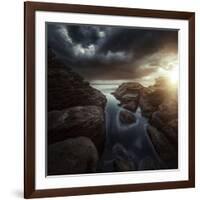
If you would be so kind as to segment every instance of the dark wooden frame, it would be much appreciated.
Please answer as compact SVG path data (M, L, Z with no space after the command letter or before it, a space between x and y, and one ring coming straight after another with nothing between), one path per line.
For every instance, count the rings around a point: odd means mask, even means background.
M25 62L25 87L24 122L25 126L24 131L24 198L50 197L59 196L80 195L106 193L123 192L163 189L195 187L195 13L191 12L178 12L172 11L150 10L125 8L103 7L80 5L34 2L25 2L24 7L24 14L25 48L24 52ZM184 181L165 182L157 183L129 184L118 185L100 186L57 189L36 190L35 185L35 11L40 11L66 12L81 13L99 14L128 16L147 17L173 19L188 20L189 24L189 92L189 181Z

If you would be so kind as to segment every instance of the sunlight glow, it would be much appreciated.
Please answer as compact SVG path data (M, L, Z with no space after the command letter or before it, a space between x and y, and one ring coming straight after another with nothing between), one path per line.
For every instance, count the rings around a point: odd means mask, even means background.
M169 76L168 74L170 82L173 84L177 84L178 80L178 71L176 67L175 69L174 69L171 71L169 71Z

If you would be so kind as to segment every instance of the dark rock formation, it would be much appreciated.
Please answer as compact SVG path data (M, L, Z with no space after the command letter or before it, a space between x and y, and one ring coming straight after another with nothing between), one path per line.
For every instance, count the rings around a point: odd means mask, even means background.
M139 94L140 90L144 87L139 83L135 82L125 82L127 83L122 83L113 94L117 97L115 98L123 99L123 97L124 97L126 101L126 96L123 95L131 94L129 95L134 94ZM127 100L129 100L128 97L127 95ZM130 98L132 97L131 95Z
M117 145L116 143L112 150L114 155L113 166L114 170L119 172L122 171L132 171L136 170L136 165L133 158L124 147L123 145L117 143Z
M105 133L104 110L106 103L106 98L101 92L94 88L90 86L88 82L84 81L82 77L77 73L72 71L69 67L64 64L60 62L51 49L48 49L48 144L50 144L70 138L74 137L85 136L91 139L94 143L98 149L99 153L103 151L104 142L105 138Z
M64 140L68 138L81 136L85 136L89 138L93 141L97 148L99 152L102 152L104 145L105 136L104 131L104 114L102 108L95 106L75 106L77 107L72 107L64 110L58 111L53 111L49 112L48 116L48 142L49 144Z
M95 105L104 108L106 104L106 98L101 92L96 89L91 87L88 82L84 81L82 77L76 73L72 71L69 67L59 62L56 58L52 51L49 48L48 55L48 111L57 110L62 110L71 107L76 106Z
M139 103L139 105L141 108L142 114L147 117L151 117L152 113L156 111L157 110L159 105L165 100L166 96L167 96L166 91L164 88L162 89L153 90L149 88L144 88L141 92Z
M85 137L78 137L76 138L68 139L48 146L48 175L56 175L71 174L88 173L95 172L97 167L98 158L98 154L95 146L91 140L89 138Z
M134 162L130 160L126 160L120 157L117 157L113 162L114 171L120 172L127 171L134 171L136 170L136 166Z
M121 123L127 125L127 124L131 124L136 122L136 118L133 114L128 111L124 110L121 110L119 114L119 119Z
M137 101L131 101L127 103L122 105L122 107L133 112L135 112L138 106L138 105Z
M162 81L159 79L154 86L148 87L143 87L140 83L134 82L130 82L121 84L113 94L120 102L121 106L133 112L135 112L138 106L142 107L141 108L142 114L147 117L151 117L152 113L157 110L159 105L163 102L168 94L164 84L163 83L161 84Z
M156 107L151 104L151 102L150 102L148 97L149 97L152 91L151 89L147 88L143 88L143 90L141 92L139 101L139 105L141 109L142 115L148 117L150 117L152 113L156 110Z
M172 143L177 147L178 139L178 107L177 100L171 100L165 101L161 104L160 105L157 111L152 114L152 119L151 117L150 123L154 126L159 130L163 132L165 135L170 141Z
M125 83L121 84L113 94L120 102L122 106L123 107L132 111L135 112L137 108L139 100L140 92L140 90L144 87L140 84L135 82L127 82L129 83Z
M144 87L138 83L125 83L121 84L113 94L120 102L123 107L135 113L137 107L140 107L142 115L148 118L150 124L147 129L151 140L158 154L162 160L166 163L169 168L176 168L178 161L177 155L178 157L178 103L177 88L171 86L166 78L162 77L156 79L156 81L154 85L148 87ZM152 168L156 167L152 160L147 159L142 161L139 167L141 169ZM120 121L124 123L127 122L131 122L131 118L129 114L124 112L120 114ZM149 166L147 165L149 161Z
M147 132L155 148L155 149L162 160L166 163L168 169L169 168L177 168L178 166L178 153L176 149L175 149L173 144L169 141L165 135L156 128L150 125L148 126L147 127Z

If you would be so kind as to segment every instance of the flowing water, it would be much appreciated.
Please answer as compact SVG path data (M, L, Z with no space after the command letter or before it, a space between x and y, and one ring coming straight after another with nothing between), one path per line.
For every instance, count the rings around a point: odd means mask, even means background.
M119 117L120 110L127 110L119 106L120 102L111 94L116 88L117 86L110 85L103 86L105 85L99 85L94 87L97 88L107 97L107 102L105 111L106 119L106 139L104 151L103 155L100 161L98 171L103 172L113 172L113 160L115 159L115 155L113 153L113 147L116 143L122 145L136 165L139 166L140 162L147 157L151 159L156 165L160 165L161 162L150 140L146 131L146 127L148 124L148 119L142 116L140 107L137 108L136 112L127 111L136 116L136 122L128 125L121 124Z

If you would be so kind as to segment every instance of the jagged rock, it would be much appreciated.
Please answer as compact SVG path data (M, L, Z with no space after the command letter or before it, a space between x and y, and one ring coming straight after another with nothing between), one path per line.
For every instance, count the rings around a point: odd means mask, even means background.
M73 72L69 67L60 62L59 61L50 49L48 52L48 111L57 110L62 110L71 107L76 106L95 105L104 108L106 104L106 98L101 92L94 88L90 86L88 82L84 81L82 77L77 73Z
M105 132L104 111L106 103L106 98L101 92L94 88L87 82L77 73L72 71L70 67L60 62L59 60L50 48L48 50L48 142L49 144L64 140L73 137L86 136L92 140L95 144L99 152L102 151L105 137Z
M163 102L163 103L159 105L159 109L158 110L160 111L162 120L166 122L168 122L172 120L173 119L177 119L178 117L178 105L177 100L174 100L170 99Z
M114 171L122 172L123 171L134 171L136 170L136 166L134 162L129 160L126 160L122 158L118 157L119 158L116 158L113 162Z
M122 104L124 105L122 107L133 112L135 112L137 108L138 105L137 105L136 101L133 101L126 104Z
M158 111L154 112L152 115L150 122L151 124L164 133L165 133L165 135L171 142L177 146L178 140L178 119L177 121L178 115L178 107L177 102L173 100L168 100L170 101L166 101L159 105L159 107Z
M89 138L85 137L76 137L78 138L73 138L65 140L64 141L49 145L48 148L48 175L57 175L72 174L87 173L91 173L96 171L98 159L98 153L96 148L92 141Z
M166 96L165 91L166 90L162 89L153 90L149 88L143 88L145 89L141 90L140 96L139 105L141 108L142 114L147 117L151 117L152 113L156 111L157 110L159 105L163 102Z
M136 118L133 114L126 110L121 110L119 114L119 119L122 124L131 124L136 122Z
M90 138L93 141L97 148L99 152L102 152L104 145L105 136L104 129L105 124L104 120L104 116L102 108L95 106L75 106L77 107L72 107L64 110L58 111L52 111L48 113L48 142L49 144L64 140L70 138L74 137L83 136Z
M115 144L112 150L114 155L113 165L114 171L119 171L117 172L124 171L132 171L137 170L136 167L136 165L133 158L124 147L123 145L116 143L118 144Z
M166 164L168 167L169 168L177 168L178 166L178 152L176 148L174 148L174 147L167 138L164 133L161 132L154 127L150 125L148 125L147 128L147 132L152 142L156 151L160 157Z
M140 83L134 82L125 82L127 83L123 83L116 89L117 90L113 93L116 98L123 99L124 96L125 100L128 100L137 97L137 95L138 95L140 91L143 87Z
M175 132L178 132L178 119L172 119L172 120L168 122L168 126L172 128Z
M132 111L135 112L137 108L140 94L140 90L144 87L142 85L136 82L129 82L125 83L122 83L116 90L113 94L120 102L121 106Z
M112 152L116 158L117 157L120 156L118 157L123 157L125 159L130 159L131 158L127 151L123 145L119 143L117 143L113 146L112 151Z

